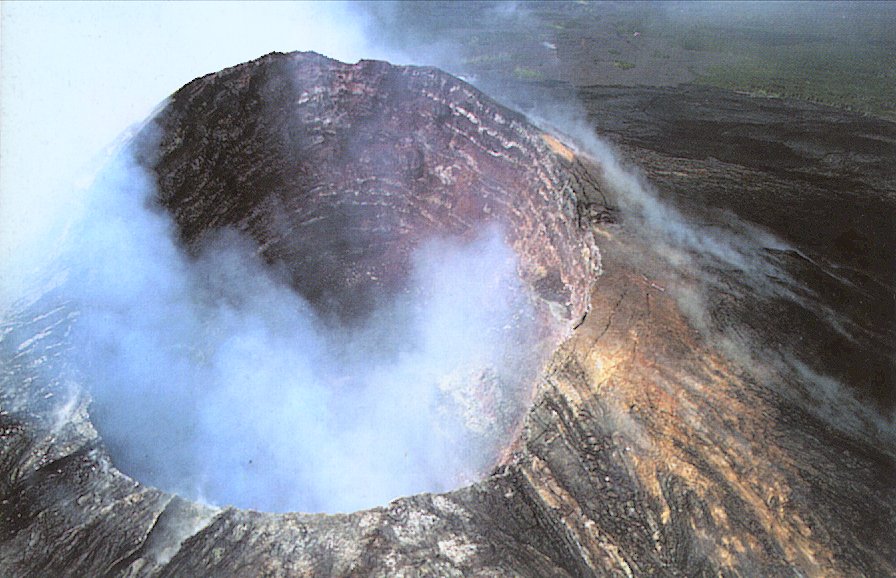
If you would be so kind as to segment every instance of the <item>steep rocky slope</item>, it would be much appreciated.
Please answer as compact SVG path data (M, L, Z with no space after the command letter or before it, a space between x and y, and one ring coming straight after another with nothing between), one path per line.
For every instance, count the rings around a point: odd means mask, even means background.
M352 319L377 292L399 285L406 252L423 230L466 232L492 219L502 219L521 258L523 275L540 297L550 339L573 333L557 348L536 384L535 400L515 445L493 473L478 483L449 493L404 497L380 508L349 514L273 514L199 506L140 484L117 471L89 420L87 399L50 378L70 310L40 310L41 301L4 321L0 473L0 566L7 575L304 575L371 576L891 575L896 571L894 453L888 440L831 424L801 391L817 384L764 359L776 350L776 325L755 322L776 316L775 300L756 292L742 271L701 262L688 269L659 249L651 225L629 211L598 162L573 144L542 132L466 85L437 71L364 62L350 67L309 54L274 55L196 80L177 93L159 118L158 148L143 159L158 172L161 203L174 217L185 246L195 248L208 230L230 224L250 233L268 261L325 272L312 283L295 275L294 287L337 317ZM730 183L730 166L708 162L695 169L682 157L643 150L634 142L625 152L647 162L652 176L670 176L664 187L707 181ZM751 322L767 342L729 332ZM739 167L738 182L762 177L761 167ZM351 261L338 252L360 239ZM770 203L777 192L760 187L755 193ZM591 290L598 262L598 246L603 273ZM378 224L401 234L383 239ZM353 198L369 200L359 212ZM708 315L694 315L695 301Z
M522 274L563 319L582 316L591 277L600 265L585 232L576 232L575 196L567 175L549 153L554 140L531 126L520 115L490 102L478 91L435 69L399 67L368 60L351 67L311 55L273 56L200 79L178 92L157 120L163 136L153 166L160 177L160 202L173 214L184 242L193 247L211 230L231 225L255 237L268 261L285 264L298 291L318 306L342 316L361 313L375 292L395 290L408 266L408 253L430 235L469 235L493 222L503 225L523 264Z

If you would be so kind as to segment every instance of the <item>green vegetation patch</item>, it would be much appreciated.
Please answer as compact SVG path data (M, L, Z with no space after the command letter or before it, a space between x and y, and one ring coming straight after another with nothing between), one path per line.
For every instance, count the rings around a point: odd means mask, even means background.
M477 66L509 62L511 59L510 53L506 52L501 52L499 53L479 55L463 59L463 63L467 65Z
M871 47L851 48L814 43L806 43L788 47L762 46L745 46L740 48L737 55L730 56L725 63L709 67L697 76L699 83L761 95L796 98L878 115L896 121L896 72L896 56L879 53Z
M631 62L619 60L614 60L613 63L614 66L622 70L629 70L635 68L636 64Z
M543 79L544 74L540 71L527 67L517 66L514 70L514 76L521 80L530 80L530 81Z

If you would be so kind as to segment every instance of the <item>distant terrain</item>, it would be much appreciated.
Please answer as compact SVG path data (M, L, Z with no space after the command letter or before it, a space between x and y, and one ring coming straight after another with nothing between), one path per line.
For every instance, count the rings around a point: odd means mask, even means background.
M400 46L417 49L429 45L448 68L489 79L514 79L526 82L565 82L575 85L661 86L688 83L724 88L760 96L796 98L896 120L896 4L884 2L783 2L643 2L621 3L573 2L527 2L508 4L473 2L458 11L448 3L427 3L427 10L414 3L369 7Z

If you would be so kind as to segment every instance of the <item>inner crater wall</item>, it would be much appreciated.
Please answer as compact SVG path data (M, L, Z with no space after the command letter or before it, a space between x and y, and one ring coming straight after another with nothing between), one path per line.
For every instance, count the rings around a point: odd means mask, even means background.
M538 298L547 332L560 339L585 314L591 285L600 269L600 257L589 228L581 226L568 158L553 139L527 123L522 116L495 103L474 88L436 69L395 66L373 60L346 65L313 53L276 54L197 79L174 94L151 130L161 129L159 145L146 151L144 161L158 176L160 203L173 215L183 242L195 251L209 232L231 226L254 237L265 260L285 266L295 288L321 311L348 321L364 313L378 296L396 291L404 283L410 255L419 244L431 236L472 237L487 224L498 224L520 258L520 276Z
M553 350L584 316L601 261L587 217L593 206L579 196L597 181L561 143L461 81L435 69L393 66L368 60L349 66L309 52L272 55L197 79L178 91L129 147L156 179L158 207L172 215L181 244L195 256L218 230L233 228L252 238L260 256L286 273L295 289L321 312L346 323L363 316L373 302L405 286L414 251L432 237L477 238L482 230L497 224L518 257L519 274L536 298L542 354ZM559 439L524 429L542 421L539 407L528 411L529 420L488 478L450 493L423 493L394 500L389 505L344 515L267 514L244 509L205 507L135 480L118 470L91 417L90 396L61 378L70 327L79 314L52 292L6 321L0 352L10 362L0 376L0 462L0 520L0 565L14 575L232 575L247 569L253 574L371 575L430 564L435 575L465 575L482 568L514 568L514 575L585 575L586 567L568 548L566 527L549 522L539 504L538 485L517 467L529 438Z

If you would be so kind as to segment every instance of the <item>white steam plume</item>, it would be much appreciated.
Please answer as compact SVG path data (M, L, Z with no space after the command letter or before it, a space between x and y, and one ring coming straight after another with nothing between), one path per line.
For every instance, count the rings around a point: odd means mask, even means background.
M728 213L726 228L701 228L661 196L636 167L624 166L612 146L599 137L584 120L584 112L573 102L553 107L541 107L529 113L536 123L567 137L579 153L595 159L601 167L604 181L623 216L637 232L641 240L671 265L672 282L667 287L693 325L712 339L724 353L744 367L768 377L770 370L780 372L773 379L780 384L780 392L842 431L888 445L896 439L896 413L885 414L859 400L850 388L831 377L817 373L793 353L783 350L770 350L756 340L761 336L742 327L724 327L713 321L712 292L722 291L747 300L786 300L798 304L808 313L826 321L831 330L853 340L862 329L846 316L825 305L813 290L792 277L780 263L769 256L766 250L794 252L808 260L804 254L770 232Z
M415 63L442 65L454 73L463 74L462 66L430 60L420 62L421 47L403 46L405 53L383 46L376 28L362 12L340 3L202 3L128 4L6 2L2 4L2 130L0 134L0 307L23 298L35 279L47 276L47 265L73 238L62 235L72 215L85 212L87 188L72 186L80 174L96 171L106 147L130 124L142 119L160 100L192 78L277 50L316 50L334 58L350 61L370 57L410 63L405 54L416 54ZM236 320L246 321L246 337L225 344L250 360L262 335L280 348L290 319L316 323L303 304L290 294L284 296L284 314L253 310L252 303L285 290L269 270L258 274L244 293L232 295L226 291L226 274L239 276L260 266L238 238L231 246L224 242L202 258L200 269L216 271L219 281L203 285L173 248L159 246L157 254L143 255L144 249L122 245L134 257L156 259L160 284L155 287L148 269L140 279L116 279L104 290L119 309L105 307L109 322L135 315L124 290L142 288L150 302L158 301L156 293L181 297L167 313L168 330L201 337L197 342L179 342L180 351L159 350L152 362L170 364L166 372L178 371L190 380L226 371L236 375L241 369L222 365L224 346L204 332L225 329ZM738 269L763 292L788 297L786 285L768 279L782 271L755 253L761 247L787 248L782 242L745 228L746 235L728 236L700 231L655 195L644 181L619 163L609 147L597 140L583 116L573 118L542 106L536 113L580 142L582 149L599 158L628 213L642 219L671 262L697 276L695 260ZM149 213L140 215L142 233L169 240L170 223ZM145 315L129 340L152 344L160 320ZM700 292L682 292L678 297L698 321L708 308ZM313 332L302 360L314 359L316 345L346 337ZM339 372L323 365L318 377L339 379ZM350 358L349 366L360 364L345 346L335 359ZM231 387L229 402L242 403L239 387ZM438 50L447 60L459 53L449 46ZM502 255L504 250L481 241L489 254ZM187 492L200 492L195 479L185 481ZM132 402L141 407L154 401L144 396ZM147 183L142 183L131 194L146 194ZM98 376L112 368L88 366ZM243 308L220 305L229 299L238 301ZM229 263L233 266L222 271L210 263ZM85 315L81 331L89 331L91 321ZM801 371L804 378L818 382L820 377ZM261 402L249 409L262 412L268 408ZM189 403L191 392L174 392ZM344 442L335 438L324 453ZM749 355L751 343L736 344ZM305 422L295 428L325 427ZM513 3L499 7L515 13ZM232 407L221 401L221 413ZM221 433L243 440L233 431ZM190 436L190 431L168 434Z
M233 231L220 233L193 262L176 246L169 216L144 208L155 194L153 178L122 153L93 186L91 207L63 261L70 274L62 292L80 313L71 333L73 380L86 384L92 396L91 413L119 468L140 480L191 498L270 511L351 511L422 491L445 491L484 474L511 439L513 418L525 411L532 360L518 357L531 350L533 312L517 273L516 257L495 228L486 229L473 243L434 238L416 250L409 288L373 312L361 328L330 326L256 255L256 246ZM511 415L494 415L494 406Z
M437 238L419 248L408 291L372 314L367 324L351 333L325 326L236 233L224 231L195 262L188 261L175 246L171 220L144 207L154 192L154 181L123 152L90 186L123 130L144 118L157 103L192 78L275 51L315 50L337 59L383 58L406 62L401 54L373 43L364 19L352 6L330 3L168 3L164 4L2 3L2 205L0 294L4 315L31 302L54 285L51 296L80 311L69 336L76 347L67 357L71 380L47 379L88 384L95 400L90 410L118 464L141 480L197 498L270 510L344 511L381 503L402 494L453 488L488 469L503 441L495 437L514 417L494 414L494 408L518 409L528 402L526 338L532 313L516 275L515 256L493 229L471 243ZM39 351L10 344L4 351Z

